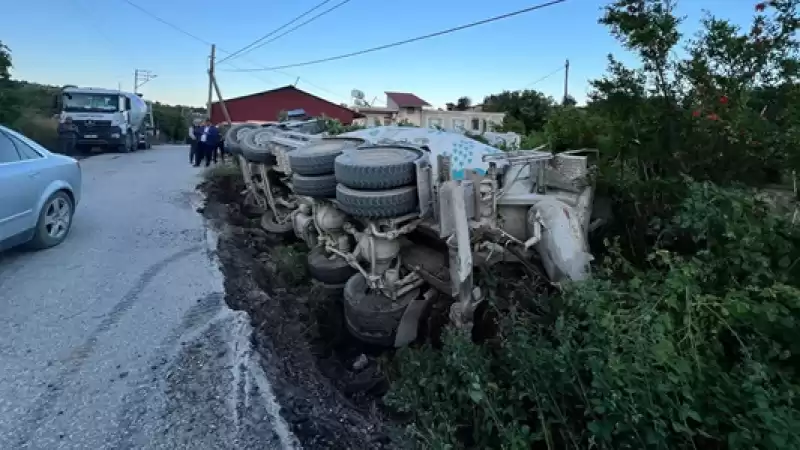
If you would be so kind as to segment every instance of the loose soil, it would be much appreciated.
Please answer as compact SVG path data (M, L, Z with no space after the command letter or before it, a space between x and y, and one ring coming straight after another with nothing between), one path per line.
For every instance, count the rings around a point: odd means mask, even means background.
M248 311L254 330L253 345L262 355L266 372L272 384L284 418L304 448L323 449L362 449L405 448L396 427L388 426L378 407L380 397L388 390L388 382L382 374L377 359L368 356L378 353L348 336L343 324L340 292L328 292L311 282L306 273L306 249L304 245L279 239L264 232L259 226L260 212L242 203L244 186L239 175L232 171L220 171L198 187L208 196L202 213L219 233L217 252L225 279L226 301L231 309Z
M268 234L260 228L261 211L245 204L244 185L240 173L230 168L218 171L199 187L206 194L207 201L203 213L213 227L219 231L218 255L225 278L226 302L232 309L248 311L254 330L254 347L262 354L266 373L272 383L283 416L303 447L317 449L371 449L408 448L398 426L409 417L388 413L382 406L381 398L389 390L389 382L382 369L392 373L392 352L369 346L356 340L346 331L341 306L341 291L326 291L307 276L305 244ZM547 300L547 289L535 273L516 265L494 265L489 272L477 271L477 282L486 290L489 301L482 304L476 312L473 337L476 342L492 342L496 340L497 318L514 305L523 308L547 321L552 311L542 303L531 299ZM425 341L437 348L441 346L441 331L448 323L449 301L435 301L420 324L418 344Z

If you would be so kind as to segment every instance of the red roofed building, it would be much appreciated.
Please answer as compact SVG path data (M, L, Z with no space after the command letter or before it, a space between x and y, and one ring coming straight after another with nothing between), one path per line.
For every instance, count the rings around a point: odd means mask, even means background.
M364 115L345 107L331 102L290 85L279 88L225 100L225 104L233 122L256 121L276 121L281 112L302 109L310 117L326 116L335 119L346 125L351 124L354 119L362 117ZM213 102L212 107L211 120L215 123L222 123L225 119L219 102Z
M420 109L426 106L431 106L428 102L411 93L386 92L387 100L387 108L395 109L402 108L418 108Z

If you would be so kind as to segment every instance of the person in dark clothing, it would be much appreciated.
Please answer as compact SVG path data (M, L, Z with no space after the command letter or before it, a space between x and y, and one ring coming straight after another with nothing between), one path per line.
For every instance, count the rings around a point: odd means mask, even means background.
M73 122L72 117L66 117L63 123L60 123L58 127L58 145L60 153L70 156L74 153L76 146L79 133L77 126Z
M221 127L218 127L218 132L219 136L218 143L216 147L213 152L213 162L216 164L218 161L218 156L220 161L224 162L225 158L225 148L224 135L228 128L228 123L223 123Z
M216 148L219 141L219 131L208 119L200 129L199 137L197 135L198 145L195 155L195 162L194 166L197 167L200 165L201 161L205 161L205 166L207 167L211 164L212 153Z

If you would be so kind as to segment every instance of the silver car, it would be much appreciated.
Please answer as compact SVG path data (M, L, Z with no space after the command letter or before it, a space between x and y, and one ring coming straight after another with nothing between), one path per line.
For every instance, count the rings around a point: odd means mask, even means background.
M33 248L40 249L52 247L61 243L69 234L75 209L80 200L82 176L80 165L75 159L50 152L37 143L14 131L0 125L0 251L22 244L27 244Z

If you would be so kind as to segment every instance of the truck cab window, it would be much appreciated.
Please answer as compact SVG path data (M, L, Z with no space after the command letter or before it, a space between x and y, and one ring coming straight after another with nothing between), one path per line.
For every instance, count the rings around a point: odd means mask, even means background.
M71 93L63 96L63 110L67 112L115 112L120 110L120 99L118 95L110 94L78 93Z

